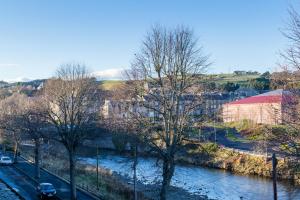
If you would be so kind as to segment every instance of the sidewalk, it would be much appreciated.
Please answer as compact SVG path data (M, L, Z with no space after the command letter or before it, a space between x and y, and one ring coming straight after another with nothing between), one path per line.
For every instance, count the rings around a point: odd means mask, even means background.
M7 186L4 182L3 183L1 179L0 181L0 199L11 200L21 200L21 198L20 197L16 195L16 193L12 191L12 189Z

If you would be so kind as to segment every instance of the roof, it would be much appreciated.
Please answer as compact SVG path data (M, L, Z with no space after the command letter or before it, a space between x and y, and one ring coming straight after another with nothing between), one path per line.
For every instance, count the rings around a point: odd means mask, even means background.
M234 91L237 92L253 92L257 94L258 92L258 91L252 88L241 87L236 90Z
M272 91L269 92L254 96L246 98L228 103L229 105L240 104L246 104L265 103L287 103L292 101L292 93L288 91L285 91L281 89L276 90Z

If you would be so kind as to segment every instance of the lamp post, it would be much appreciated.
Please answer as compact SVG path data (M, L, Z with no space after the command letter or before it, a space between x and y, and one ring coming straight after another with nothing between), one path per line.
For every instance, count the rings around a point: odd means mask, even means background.
M99 190L99 148L97 145L97 158L96 156L97 160L96 166L97 180L97 190Z

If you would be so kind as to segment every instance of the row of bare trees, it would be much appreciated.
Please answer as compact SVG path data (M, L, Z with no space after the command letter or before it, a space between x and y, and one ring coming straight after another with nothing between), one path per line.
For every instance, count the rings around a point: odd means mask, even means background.
M75 158L76 150L83 140L85 136L93 130L99 114L97 107L98 95L95 79L91 77L85 66L74 63L63 65L57 70L56 77L52 78L47 81L41 94L32 98L21 94L15 94L1 101L0 106L0 128L4 130L11 137L13 137L14 145L14 158L16 162L21 140L24 136L34 141L34 148L36 171L36 178L40 178L40 150L42 139L50 139L58 141L66 148L69 158L71 199L76 199L75 166Z

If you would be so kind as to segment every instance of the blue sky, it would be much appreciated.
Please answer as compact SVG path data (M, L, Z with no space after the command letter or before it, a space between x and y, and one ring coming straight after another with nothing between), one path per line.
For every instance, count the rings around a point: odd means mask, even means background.
M0 12L0 80L13 80L21 77L32 78L45 78L53 75L57 67L62 63L77 61L82 62L89 66L92 71L98 71L106 76L115 73L120 69L129 67L135 52L137 52L146 33L154 24L161 24L170 27L183 24L192 28L207 53L211 54L211 59L213 63L210 68L210 72L227 72L235 70L245 70L272 71L276 68L276 64L280 59L278 52L286 47L287 42L280 32L280 28L284 28L288 18L287 8L292 4L296 9L300 9L300 2L293 0L251 0L246 1L240 0L177 0L96 0L55 0L33 1L1 0Z

